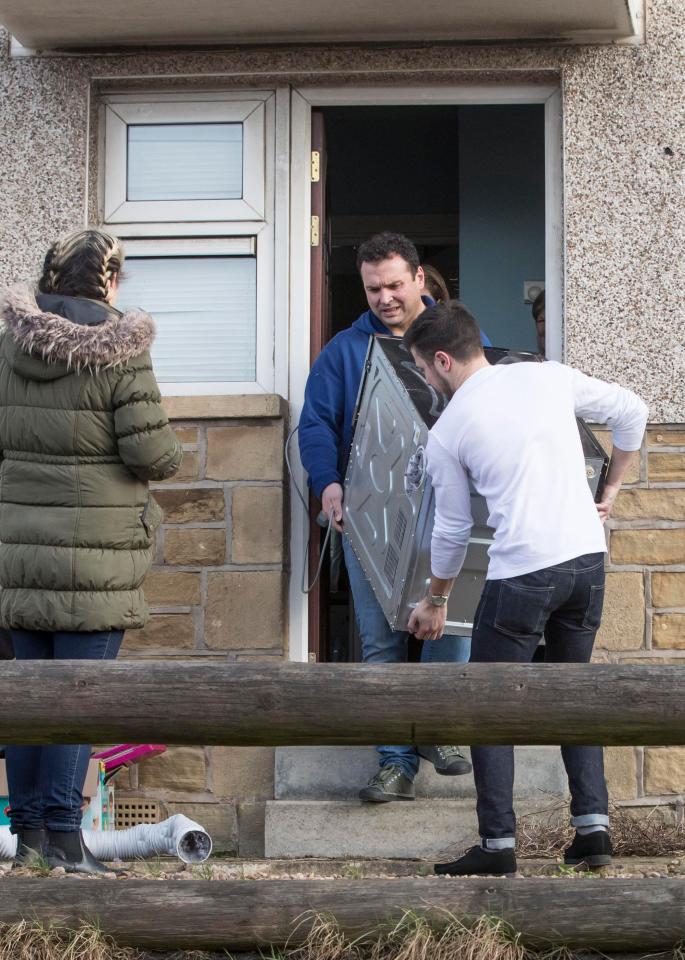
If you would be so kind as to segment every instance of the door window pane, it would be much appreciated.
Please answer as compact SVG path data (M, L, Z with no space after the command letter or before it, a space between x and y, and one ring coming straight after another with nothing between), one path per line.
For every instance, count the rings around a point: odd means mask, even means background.
M128 143L127 176L127 201L133 201L223 199L241 199L243 192L243 123L188 123L174 124L129 125L127 129Z
M254 381L256 377L256 261L254 257L209 256L205 257L131 257L126 259L117 306L121 310L139 307L152 315L156 322L157 334L152 353L156 376L160 382Z

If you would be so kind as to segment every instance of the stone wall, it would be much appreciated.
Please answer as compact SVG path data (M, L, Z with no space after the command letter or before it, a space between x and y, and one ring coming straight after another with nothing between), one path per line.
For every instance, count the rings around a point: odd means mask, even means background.
M647 662L685 665L685 430L682 426L652 425L648 429L645 443L626 485L617 499L609 528L609 556L604 621L597 639L595 659L609 662L638 664ZM650 809L656 806L668 808L668 816L682 820L685 795L685 747L610 747L604 752L611 798L623 805ZM599 432L600 439L610 450L609 434Z
M234 661L283 659L287 645L284 534L287 513L283 472L287 404L275 395L199 398L168 398L164 404L185 451L180 471L173 479L153 486L154 495L164 510L164 521L156 537L155 562L144 586L152 615L145 629L126 633L121 656L140 658L198 657ZM262 748L170 747L166 753L118 776L117 797L159 800L165 813L184 812L210 829L216 850L256 855L263 850L263 802L273 797L273 750Z

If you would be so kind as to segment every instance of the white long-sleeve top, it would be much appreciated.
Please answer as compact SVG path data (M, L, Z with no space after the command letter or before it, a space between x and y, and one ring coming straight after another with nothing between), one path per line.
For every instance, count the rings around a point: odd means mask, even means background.
M472 523L468 478L487 503L490 526L494 528L494 544L490 547L487 579L502 579L542 569L584 554L606 551L604 531L586 479L585 462L575 416L610 425L614 444L625 452L640 449L649 410L640 398L627 389L585 375L565 365L552 361L541 363L525 362L479 368L456 392L430 433L425 454L435 493L435 518L431 550L433 576L443 579L455 578L462 567Z

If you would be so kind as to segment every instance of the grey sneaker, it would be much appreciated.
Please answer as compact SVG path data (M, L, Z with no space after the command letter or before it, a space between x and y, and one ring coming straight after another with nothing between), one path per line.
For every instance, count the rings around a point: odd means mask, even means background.
M362 801L382 803L391 801L408 800L413 801L415 797L413 782L404 774L399 766L389 765L383 767L372 777L367 786L360 791L359 797Z
M458 746L444 745L436 746L417 746L419 756L430 761L438 774L449 776L468 774L472 769L471 764L461 752Z

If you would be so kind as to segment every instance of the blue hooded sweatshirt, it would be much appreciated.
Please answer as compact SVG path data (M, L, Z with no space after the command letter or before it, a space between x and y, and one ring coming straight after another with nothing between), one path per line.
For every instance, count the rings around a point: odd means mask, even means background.
M368 309L348 328L340 332L328 343L314 362L307 381L303 408L299 423L299 448L301 460L309 476L309 483L318 499L327 485L334 482L343 483L347 459L352 440L352 422L369 343L369 337L379 333L387 335L391 332L372 311ZM425 306L431 306L434 302L430 297L421 296ZM489 339L481 331L481 340L486 347L490 345Z

